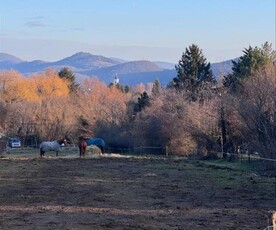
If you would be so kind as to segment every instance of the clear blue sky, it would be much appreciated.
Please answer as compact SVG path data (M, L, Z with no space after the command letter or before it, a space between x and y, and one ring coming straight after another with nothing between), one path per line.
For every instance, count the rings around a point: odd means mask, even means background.
M186 47L194 43L200 47L208 61L216 62L241 56L243 49L249 46L260 46L266 41L272 43L275 50L275 22L276 0L23 0L0 0L0 52L9 53L25 60L41 59L47 61L54 61L81 51L130 60L138 60L145 59L155 61L167 61L176 63L180 58Z

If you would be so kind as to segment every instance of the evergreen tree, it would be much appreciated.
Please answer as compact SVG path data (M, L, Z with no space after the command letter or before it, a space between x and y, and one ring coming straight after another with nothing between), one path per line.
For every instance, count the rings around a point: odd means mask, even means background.
M111 83L110 82L109 87L115 87L119 90L124 93L126 93L130 92L130 87L128 85L124 86L118 83L117 84Z
M275 63L276 57L275 51L272 50L271 44L269 45L267 41L262 47L263 48L256 47L254 48L250 46L242 52L245 54L239 58L238 61L232 61L233 65L232 69L232 73L228 75L225 77L223 82L224 86L229 88L231 92L239 92L242 88L242 87L244 80L253 75L257 71L268 63L271 62L271 63Z
M174 87L179 90L183 90L187 91L190 95L192 100L197 100L199 92L202 86L207 82L214 83L215 81L213 74L210 68L210 63L207 63L201 49L197 45L193 44L187 48L181 59L176 67L177 75L170 84L170 86Z
M130 91L130 86L126 85L125 87L124 85L124 91L125 93L129 93Z
M58 73L59 77L62 79L66 80L68 82L68 86L71 93L76 91L79 87L79 85L80 84L76 83L76 79L74 74L69 68L65 67L61 69Z
M272 44L270 44L267 42L266 42L262 45L262 49L265 56L267 56L269 62L273 64L274 64L275 67L276 65L276 52L274 49L273 51Z
M139 112L143 110L143 108L150 105L150 99L147 93L148 92L143 92L138 99L138 101L134 108L134 112Z

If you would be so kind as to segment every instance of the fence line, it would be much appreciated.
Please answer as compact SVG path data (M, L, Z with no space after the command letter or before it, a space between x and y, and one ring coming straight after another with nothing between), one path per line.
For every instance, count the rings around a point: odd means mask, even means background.
M263 160L267 161L271 161L276 162L276 159L272 158L266 158L258 156L255 155L257 154L251 154L245 153L241 154L243 153L238 154L234 153L223 153L225 154L229 157L231 157L231 155L238 156L238 157L242 157L250 159ZM222 152L221 155L223 155Z
M254 156L250 155L251 156L247 156L252 159L262 160L276 162L276 159L270 158L257 157L253 155ZM238 155L237 153L236 155Z
M269 226L264 229L265 230L273 230L273 226Z
M130 152L134 152L134 150L142 150L142 152L145 152L146 149L151 150L158 149L164 150L164 151L157 155L169 155L170 151L168 151L173 149L166 146L162 147L152 146L139 146L137 147L110 147L106 148L109 150L113 150L114 151L119 150L119 152L125 151ZM235 153L231 153L227 152L229 153L225 153L228 157L235 156L239 157L243 159L249 159L262 160L267 161L276 162L276 159L272 158L267 158L254 155L256 154L241 153L239 154ZM222 153L218 152L217 155L223 155ZM150 155L150 151L149 150L149 152Z
M105 149L110 152L113 151L121 153L138 154L136 153L143 154L147 154L152 155L150 154L167 156L172 155L176 155L172 153L173 148L167 147L169 146L146 146L126 147L109 147L109 146ZM265 161L276 162L276 158L269 158L258 156L255 155L257 154L239 153L241 154L233 153L225 153L229 159L232 156L236 156L242 160L244 159L253 160L260 160ZM72 145L62 147L62 149L75 149L79 148L74 144L70 144ZM6 143L0 141L2 144L2 152L6 146ZM218 156L222 157L223 153L219 152L217 152L217 156ZM161 150L160 152L154 151L153 153L152 150ZM28 147L38 147L37 145L35 146L32 145Z

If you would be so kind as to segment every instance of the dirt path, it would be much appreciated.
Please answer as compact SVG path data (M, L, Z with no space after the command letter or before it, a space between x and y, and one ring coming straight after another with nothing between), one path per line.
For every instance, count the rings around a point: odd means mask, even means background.
M241 172L224 169L208 167L202 164L196 164L183 160L135 158L118 158L105 157L98 159L63 159L59 158L41 159L37 158L29 159L0 160L0 229L140 229L251 229L264 229L267 225L269 210L275 209L274 189L270 180L265 178L251 178Z

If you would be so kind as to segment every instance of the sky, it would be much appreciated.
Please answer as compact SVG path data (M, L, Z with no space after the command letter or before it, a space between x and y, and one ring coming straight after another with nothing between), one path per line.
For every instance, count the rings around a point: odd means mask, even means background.
M241 56L244 49L250 46L260 46L268 41L275 50L276 10L276 0L23 0L0 0L0 53L7 53L28 61L35 60L56 61L79 52L88 52L92 54L118 58L126 60L139 60L162 61L177 63L186 48L193 44L198 45L208 62L218 62L235 58Z

